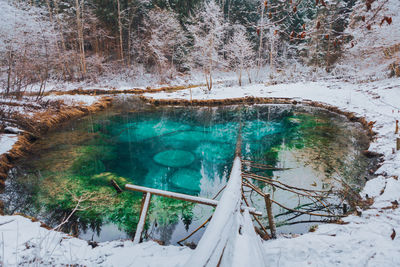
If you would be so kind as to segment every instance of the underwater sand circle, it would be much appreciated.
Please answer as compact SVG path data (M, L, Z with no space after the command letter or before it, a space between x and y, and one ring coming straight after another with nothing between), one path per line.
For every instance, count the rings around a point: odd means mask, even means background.
M155 162L161 165L169 167L173 167L177 168L184 167L189 165L194 161L195 157L192 153L187 151L181 150L166 150L155 155L153 159Z

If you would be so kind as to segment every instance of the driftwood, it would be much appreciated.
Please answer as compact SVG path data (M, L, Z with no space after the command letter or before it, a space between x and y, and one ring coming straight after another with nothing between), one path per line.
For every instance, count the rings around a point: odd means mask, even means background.
M287 210L290 211L313 216L330 217L345 217L345 215L325 214L309 212L300 210L294 209L287 207L280 203L272 199L270 201L276 204L282 208ZM260 195L265 198L267 194L265 193L258 187L253 184L245 178L244 177L244 182L245 186L247 186L251 188Z
M268 233L266 229L262 224L258 218L253 215L254 218L261 228L263 230L264 234L263 239L267 239L265 240L271 239L271 237ZM242 193L242 197L245 202L248 207L249 205L249 204L243 192Z
M184 238L176 242L180 245L183 245L180 243L186 240L196 233L197 232L202 228L206 226L205 225L212 219L212 216L211 216L197 228L194 231Z
M110 182L111 184L116 190L118 194L123 192L123 191L115 181L115 180L112 179Z
M215 207L218 205L219 201L212 199L211 199L200 197L184 194L178 193L162 190L145 187L130 184L126 184L125 187L128 190L140 192L145 193L150 193L153 195L157 195L170 198L186 201ZM241 210L248 209L250 214L254 214L255 215L260 216L263 214L260 212L255 210L255 208L251 207L250 208L241 206Z
M136 231L133 242L133 244L137 244L140 243L141 239L141 236L145 225L145 221L147 216L147 214L149 207L151 197L151 193L150 193L146 192L148 193L143 194L143 196L141 208L140 217Z
M271 200L272 202L285 209L294 212L296 212L313 216L328 217L344 217L347 215L337 215L321 214L309 212L293 209L287 207L276 201L272 199Z

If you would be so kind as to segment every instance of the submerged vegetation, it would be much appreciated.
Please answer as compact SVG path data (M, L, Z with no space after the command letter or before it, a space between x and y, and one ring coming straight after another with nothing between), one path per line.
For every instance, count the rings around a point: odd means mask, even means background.
M110 111L76 121L48 135L47 139L39 140L34 147L34 156L22 161L13 170L2 198L7 213L21 212L38 217L53 227L57 225L75 209L76 211L68 222L62 226L63 231L89 239L104 240L133 236L139 217L141 194L126 192L118 193L110 183L112 179L122 188L129 183L203 196L211 198L224 186L232 161L239 122L242 122L242 152L244 160L272 166L268 171L250 165L246 170L292 184L300 183L306 187L326 190L342 186L333 180L333 176L350 185L362 185L363 181L357 178L364 173L368 161L360 152L367 143L362 133L341 118L318 109L284 106L271 106L204 108L158 108L146 107L133 111L130 105L128 109L117 107ZM150 222L147 227L147 237L174 244L189 230L200 225L211 213L211 209L175 200L155 196L150 207ZM293 207L313 205L306 200L279 193L275 187L255 181L266 192L272 192L273 198ZM330 204L338 209L345 200L335 197ZM264 204L255 198L251 203L260 210L264 209ZM308 224L301 228L289 228L281 231L304 232ZM274 210L277 219L282 217L282 211L278 208ZM114 230L103 230L106 225L114 225ZM281 221L286 225L290 213ZM349 167L348 162L357 163Z

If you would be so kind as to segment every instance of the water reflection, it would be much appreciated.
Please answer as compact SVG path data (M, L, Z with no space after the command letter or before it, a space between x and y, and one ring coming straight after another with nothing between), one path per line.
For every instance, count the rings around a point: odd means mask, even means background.
M101 241L133 237L139 217L141 194L129 192L118 194L110 184L112 179L121 187L128 183L211 198L225 185L232 162L239 125L242 125L242 149L243 159L249 162L256 162L274 167L267 170L244 164L245 171L272 178L295 186L326 190L338 185L334 179L343 179L351 186L362 186L364 172L369 161L360 153L368 144L365 134L356 126L347 122L343 117L319 109L302 107L261 105L257 106L238 106L214 108L179 108L173 107L157 108L135 103L136 109L132 113L133 103L126 101L103 113L72 122L61 129L51 133L35 145L33 156L21 161L9 176L5 192L1 197L5 203L7 213L20 212L40 218L53 227L64 221L79 202L78 209L67 223L62 225L62 230L86 239ZM160 240L165 243L175 243L202 224L212 214L213 208L160 197L152 197L146 232L147 238ZM252 181L265 192L269 192L275 200L293 208L300 206L316 209L318 205L311 206L309 200L280 191L260 181ZM290 214L275 205L274 210L277 221L285 225L279 231L300 233L308 230L311 224L297 224L296 222L311 218ZM264 200L252 193L247 193L252 205L261 211L265 211ZM339 207L345 200L335 196L328 204ZM187 241L196 243L201 236L201 231Z

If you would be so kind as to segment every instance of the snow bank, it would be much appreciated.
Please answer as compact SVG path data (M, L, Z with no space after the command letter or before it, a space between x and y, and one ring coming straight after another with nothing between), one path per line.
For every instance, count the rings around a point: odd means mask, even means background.
M9 151L18 139L18 135L12 134L1 134L0 137L0 155L5 153Z
M76 94L78 95L50 95L43 97L42 101L46 101L51 100L49 101L63 100L65 104L69 105L73 105L77 104L90 106L91 105L97 102L102 96L81 95Z
M131 241L117 241L100 243L97 247L93 248L86 241L69 236L63 233L48 230L41 227L39 222L33 222L29 219L19 216L0 216L0 255L4 266L26 265L45 266L76 265L93 266L172 266L182 265L188 258L192 252L189 248L172 246L161 246L154 242L148 242L136 245Z

